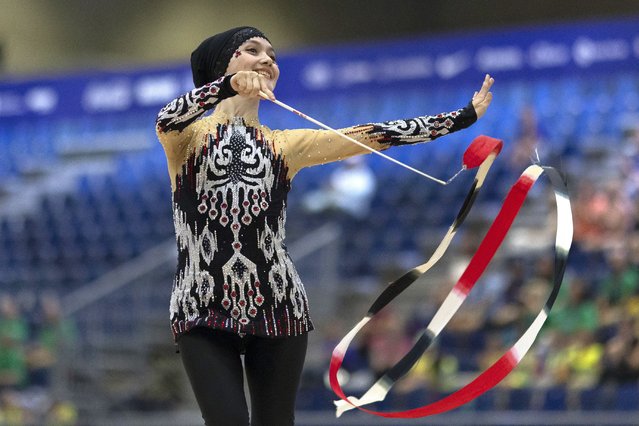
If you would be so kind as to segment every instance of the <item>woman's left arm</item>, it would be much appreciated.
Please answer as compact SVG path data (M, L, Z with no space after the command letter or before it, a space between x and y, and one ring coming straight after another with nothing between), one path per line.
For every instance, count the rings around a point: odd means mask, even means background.
M467 128L483 116L492 100L492 94L489 90L495 80L487 74L480 90L476 92L466 107L447 113L442 113L435 116L425 116L404 120L398 120L380 123L376 123L354 127L355 132L359 127L371 138L386 148L393 146L409 144L420 142L427 142L456 131Z
M476 92L467 106L458 110L431 116L424 116L408 119L366 124L343 129L339 129L340 132L376 150L381 151L396 146L431 141L445 135L468 127L485 113L492 100L490 89L494 81L491 77L487 75L480 90ZM327 130L312 131L308 130L294 130L286 132L288 157L294 163L292 168L298 170L304 167L336 161L356 155L371 152Z

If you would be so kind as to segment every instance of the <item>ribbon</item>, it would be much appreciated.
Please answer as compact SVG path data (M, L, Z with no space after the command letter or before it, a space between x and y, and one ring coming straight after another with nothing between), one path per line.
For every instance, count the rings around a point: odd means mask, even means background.
M346 396L340 386L337 375L351 341L373 316L430 269L444 254L457 231L469 212L491 166L503 145L502 141L486 136L477 137L464 153L462 169L447 181L440 180L387 156L279 101L269 98L260 91L260 96L386 159L442 185L448 185L458 174L467 169L478 167L474 182L458 214L442 240L429 260L423 264L414 268L390 284L374 302L364 318L342 339L333 352L329 369L329 378L332 390L342 399L335 402L337 418L347 410L356 408L374 415L385 417L414 418L438 414L458 407L476 398L496 385L516 367L532 345L551 309L561 285L572 240L573 229L571 209L566 184L562 177L554 168L533 164L526 169L510 190L496 218L465 271L444 301L425 330L421 334L411 350L394 366L389 370L360 398ZM548 176L552 184L557 206L557 228L555 246L555 270L552 290L546 302L533 322L516 343L498 360L470 383L452 394L434 403L414 409L398 412L377 412L361 406L383 400L393 385L413 367L461 306L500 246L525 200L530 189L544 172Z
M458 226L470 207L479 187L475 185L446 236L429 261L409 272L388 286L375 302L367 314L342 340L333 351L329 371L330 386L341 399L335 402L338 417L344 412L355 408L381 417L404 418L418 418L441 413L458 407L476 398L496 385L518 365L533 343L548 315L557 296L563 277L573 232L571 209L565 182L560 174L553 168L533 164L525 170L510 190L497 216L466 269L413 347L397 364L390 369L360 398L346 396L341 388L337 376L350 342L371 317L412 283L435 262L442 246L447 247L452 238L451 231ZM361 407L372 402L382 401L395 382L410 370L456 312L468 295L501 244L525 200L530 189L544 172L549 177L555 196L557 208L557 227L555 245L555 268L552 290L545 304L530 326L511 348L492 365L471 382L452 394L436 402L414 409L397 412L378 412ZM481 161L479 176L483 167L494 158L494 150L485 158L488 145L483 151L471 144L472 151L464 155L464 161L473 164Z

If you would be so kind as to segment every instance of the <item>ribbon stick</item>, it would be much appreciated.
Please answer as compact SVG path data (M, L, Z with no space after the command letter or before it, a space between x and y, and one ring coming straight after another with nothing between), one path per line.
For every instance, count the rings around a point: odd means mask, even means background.
M261 91L260 95L263 99L268 100L281 107L331 132L375 154L404 168L444 186L447 185L455 179L463 169L458 172L447 181L442 180L434 177L410 166L383 153L353 138L348 136L329 126L276 99L270 99Z

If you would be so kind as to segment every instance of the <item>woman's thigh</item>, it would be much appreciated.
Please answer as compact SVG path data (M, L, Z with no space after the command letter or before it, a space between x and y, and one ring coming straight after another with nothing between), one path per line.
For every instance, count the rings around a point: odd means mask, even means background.
M294 424L294 414L295 402L307 348L308 334L285 338L268 338L256 337L248 338L246 342L245 366L251 398L251 426L281 426Z
M203 417L207 426L219 425L228 426L248 426L248 411L243 384L243 370L240 356L241 338L234 334L222 331L203 328L196 328L180 337L178 344L182 360Z

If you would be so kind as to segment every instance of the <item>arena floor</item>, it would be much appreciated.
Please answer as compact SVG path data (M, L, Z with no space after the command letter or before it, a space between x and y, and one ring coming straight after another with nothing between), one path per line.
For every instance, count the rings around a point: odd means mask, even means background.
M501 411L497 412L469 412L447 413L426 418L406 420L381 418L361 413L347 413L341 419L336 419L333 412L298 412L296 416L296 426L365 426L388 425L444 425L448 426L465 425L603 425L639 425L639 412L603 411L597 412L575 411L556 412L520 411ZM199 413L195 411L176 412L164 413L125 415L100 420L96 419L92 424L96 426L119 426L123 425L132 426L201 426L202 422Z

